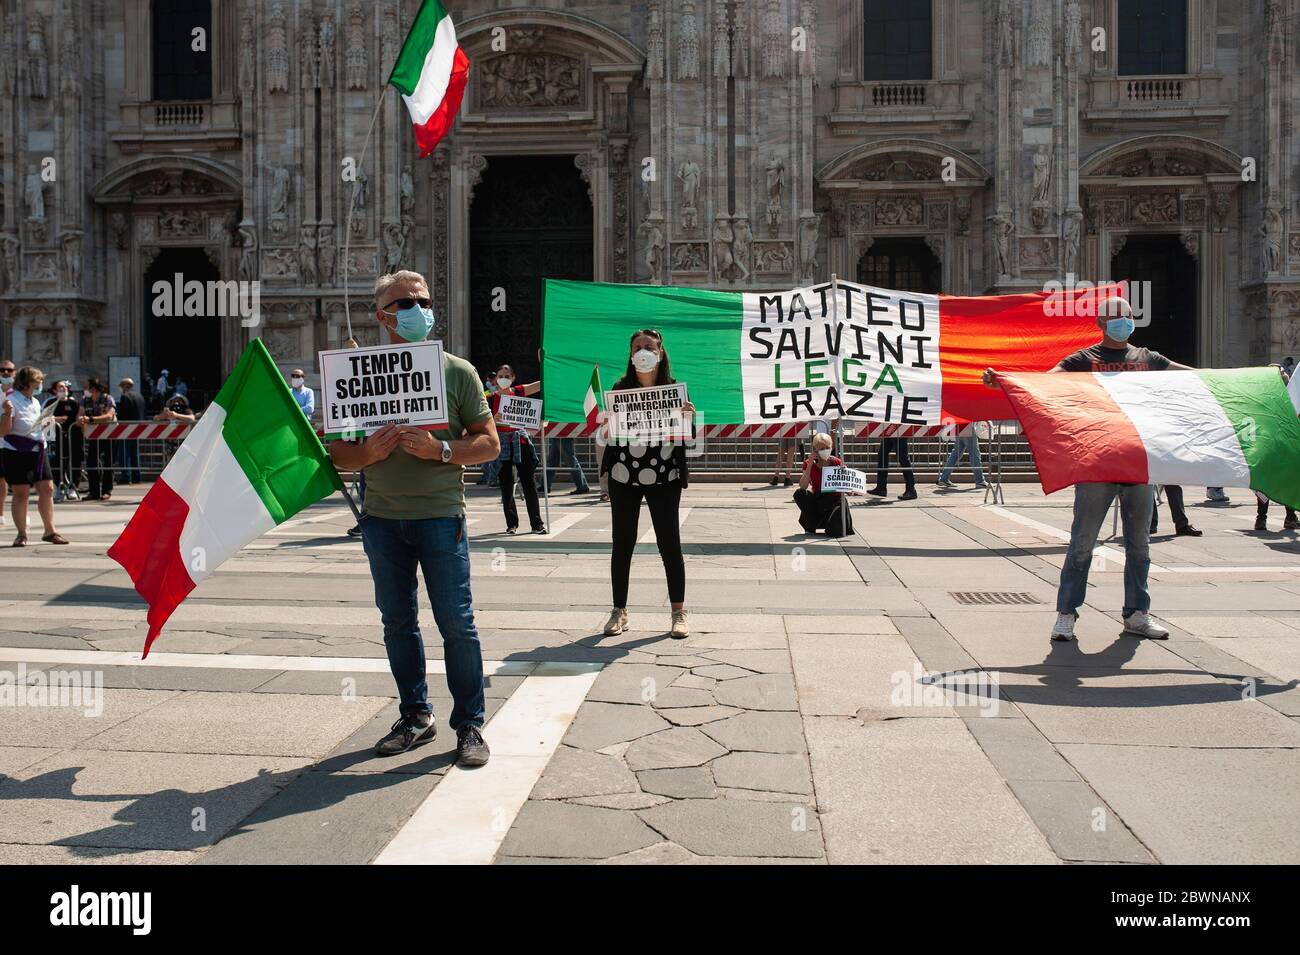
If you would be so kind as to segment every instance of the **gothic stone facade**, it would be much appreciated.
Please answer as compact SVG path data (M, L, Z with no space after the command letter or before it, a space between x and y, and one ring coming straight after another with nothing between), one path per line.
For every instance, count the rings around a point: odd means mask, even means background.
M451 4L473 71L457 128L430 159L418 160L401 99L389 94L378 115L349 236L344 235L351 184L335 173L359 154L382 88L419 0L211 0L211 96L195 102L155 99L151 0L3 0L0 9L0 301L4 353L59 375L103 374L109 355L142 353L148 312L143 276L164 249L200 249L220 277L261 280L263 323L250 331L231 318L220 320L221 369L228 370L250 333L260 335L281 364L314 367L314 352L344 337L343 274L347 266L359 339L375 340L368 293L375 274L396 263L430 275L441 334L455 352L470 353L470 216L476 188L497 155L571 155L592 203L592 276L597 280L763 289L849 276L876 242L902 236L923 240L939 264L941 289L958 295L1036 289L1066 273L1106 280L1114 257L1134 235L1175 235L1196 262L1196 362L1222 367L1300 354L1300 132L1290 112L1300 90L1300 0L1186 0L1185 73L1150 77L1121 75L1114 40L1120 33L1120 0L932 0L929 77L897 83L865 79L862 0L540 0L532 6L464 0ZM1113 41L1093 50L1097 28Z

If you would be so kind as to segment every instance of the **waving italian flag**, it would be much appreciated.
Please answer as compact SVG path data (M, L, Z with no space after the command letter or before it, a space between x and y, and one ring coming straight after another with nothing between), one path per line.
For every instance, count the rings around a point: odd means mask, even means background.
M389 78L389 83L401 91L412 120L421 158L429 156L449 129L459 108L468 77L469 59L459 46L451 18L439 0L423 0Z
M149 605L144 657L173 611L196 586L237 550L304 508L342 488L341 481L307 418L303 414L261 340L251 340L228 380L142 501L108 555L126 569L138 593Z
M1080 482L1107 482L1249 487L1284 505L1300 508L1300 417L1275 367L1222 370L1090 373L1000 374L998 380L1019 417L1033 451L1043 489L1047 493Z

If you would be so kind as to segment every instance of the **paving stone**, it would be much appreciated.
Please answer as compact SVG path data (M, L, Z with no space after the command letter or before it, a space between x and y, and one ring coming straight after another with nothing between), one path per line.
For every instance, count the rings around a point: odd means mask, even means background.
M24 632L6 631L0 634L0 647L85 650L92 649L92 644L79 636L46 632Z
M637 780L620 759L563 745L558 748L531 794L532 799L569 799L574 797L595 796L637 792Z
M728 750L782 753L802 753L807 751L802 721L797 713L749 711L730 718L702 726L701 730Z
M670 801L668 797L658 796L642 792L634 793L618 793L605 796L579 797L567 800L573 804L620 810L631 810L647 808Z
M671 865L690 864L696 862L699 858L682 847L670 842L662 842L608 859L600 861L600 865Z
M0 781L6 776L12 775L59 752L59 749L31 746L0 746Z
M499 850L501 856L598 859L621 855L660 842L662 838L634 813L560 802L529 800L522 808Z
M791 673L791 668L789 650L783 649L742 650L710 650L707 655L711 658L723 663L728 663L758 673ZM702 675L714 675L706 673Z
M778 802L788 804L801 804L808 801L809 796L805 793L790 793L774 791L725 787L718 787L718 797L726 799L739 799L755 801Z
M1007 783L1060 859L1069 861L1148 864L1154 861L1151 855L1087 784L1076 779L1071 781L1014 780Z
M676 667L635 664L620 664L607 667L600 673L587 696L588 701L614 703L637 704L649 702L649 698L668 688L685 670Z
M675 725L684 726L698 726L703 724L717 721L742 712L734 707L722 706L704 706L700 707L670 708L656 710L658 714Z
M356 696L397 698L398 692L393 677L388 673L331 671L326 672L306 671L286 671L276 675L267 674L271 677L256 688L260 693L283 693L328 696L342 698L345 691ZM438 677L430 675L430 684L439 681Z
M564 738L564 742L571 746L589 750L601 750L614 744L628 742L667 729L671 724L661 717L649 706L595 702L589 700L580 707Z
M139 666L115 666L102 668L104 687L109 688L168 690L186 690L212 692L250 692L276 676L275 671L161 666L147 664Z
M0 865L130 865L142 865L155 866L188 864L197 857L197 853L188 851L136 850L98 847L57 845L53 846L17 844L0 844Z
M659 690L651 702L658 709L712 706L714 703L714 696L709 690L686 688L674 685Z
M701 766L683 768L648 770L636 773L636 778L644 792L676 798L714 798L717 792L713 777L708 768Z
M718 758L709 765L719 786L726 787L784 793L811 794L813 790L807 758L803 755L748 752L735 752Z
M637 740L627 751L624 758L629 768L634 771L693 766L699 766L724 753L724 749L697 729L690 727L674 727Z
M0 745L30 745L34 743L59 748L74 747L177 696L174 691L121 689L104 689L101 698L93 691L93 679L87 684L92 691L87 695L83 693L80 706L0 706ZM103 712L93 715L100 706Z
M719 681L723 681L752 676L754 672L733 665L715 663L707 666L697 667L692 670L693 674L714 679Z
M754 710L796 710L798 705L792 677L783 673L757 675L723 682L713 694L719 704Z
M789 805L757 801L684 799L642 811L638 815L669 840L698 855L708 856L821 858L823 854L819 821L813 808L807 804Z
M677 687L697 689L712 690L717 684L717 680L695 675L694 673L686 673L673 682L673 686Z
M1078 775L1050 742L1046 740L1033 724L1024 719L990 719L973 717L965 721L969 730L1003 778L1010 781L1043 781L1078 782Z

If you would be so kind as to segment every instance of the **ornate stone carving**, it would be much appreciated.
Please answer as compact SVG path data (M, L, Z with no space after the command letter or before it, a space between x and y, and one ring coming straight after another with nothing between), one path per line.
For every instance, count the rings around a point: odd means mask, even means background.
M255 89L256 81L256 40L252 13L246 11L241 19L239 81L239 88L245 100L249 100Z
M408 163L402 170L399 181L399 205L400 213L403 218L413 216L415 201L414 183L410 164Z
M272 179L269 210L272 215L286 215L288 210L288 204L290 197L290 170L285 166L272 166Z
M80 33L76 15L70 0L65 0L63 8L63 31L62 60L60 68L60 91L65 97L72 98L80 96L81 90L81 72L82 68L79 39Z
M1172 193L1144 194L1133 203L1131 214L1132 221L1141 224L1149 224L1170 223L1178 221L1179 211L1177 196Z
M241 281L251 281L257 278L258 243L256 225L252 220L245 219L238 226L236 243L240 248L240 259L238 269L238 276Z
M1068 274L1074 274L1077 268L1080 245L1080 236L1082 213L1074 212L1065 217L1063 226L1062 249L1062 267L1064 272Z
M1082 48L1082 24L1079 0L1067 0L1065 19L1065 47L1067 66L1073 66Z
M821 215L814 214L804 214L800 219L799 228L799 251L800 281L811 282L818 267L817 252L817 246Z
M674 272L692 272L703 273L708 271L709 265L709 248L706 242L671 243L671 267Z
M767 78L780 78L784 76L786 54L789 49L789 36L786 31L779 0L767 0L762 29L762 50L763 76Z
M382 232L385 255L384 263L387 272L399 271L403 267L405 240L405 231L400 221L386 220L383 225Z
M1110 236L1109 253L1112 258L1120 253L1123 249L1127 242L1128 236L1126 233L1115 233Z
M648 270L651 284L662 284L665 261L666 244L662 230L655 221L647 219L641 222L638 228L638 234L641 238L644 250L644 260Z
M866 159L855 165L850 173L850 177L866 181L882 182L887 181L921 181L940 180L940 170L938 164L918 156L902 156L886 155Z
M1281 271L1282 267L1281 239L1283 231L1283 221L1280 212L1273 208L1265 208L1263 215L1263 220L1260 227L1262 268L1265 274L1273 274Z
M1200 232L1189 231L1181 234L1180 237L1181 242L1188 254L1194 258L1198 258L1200 253Z
M305 11L300 25L298 43L300 87L305 90L319 87L319 39L314 14L309 10Z
M679 0L681 7L680 21L678 34L677 79L698 79L700 70L700 53L699 30L695 0Z
M662 79L664 75L665 49L663 18L660 0L650 0L647 16L647 58L644 74L645 83L647 87L651 85L651 81Z
M29 94L32 100L43 100L49 97L48 65L50 57L45 32L45 18L39 13L34 13L29 18L27 24L27 70Z
M17 23L15 14L11 12L5 15L3 37L0 37L0 95L13 96L18 92L18 80Z
M435 334L441 334L445 339L448 314L447 272L448 268L449 200L448 193L450 180L449 153L448 149L437 149L430 159L431 207L430 229L433 247L433 273L430 277L434 302L435 321L441 329L435 327Z
M262 258L262 274L264 278L286 279L298 277L298 264L297 249L271 249L265 251Z
M468 202L472 204L475 190L477 186L481 181L482 175L487 166L487 158L480 154L471 154L466 161L466 186Z
M16 290L21 280L20 260L19 253L20 243L18 237L11 233L2 233L0 237L0 292Z
M1231 194L1226 190L1218 190L1212 194L1212 210L1216 228L1221 230L1226 228L1228 217L1231 207Z
M266 78L268 92L287 92L289 87L289 60L286 18L283 0L276 0L272 5L268 21Z
M800 7L800 15L799 24L804 28L804 49L798 54L798 71L800 76L812 77L814 86L818 85L816 71L816 9L815 0L802 0Z
M735 277L734 261L732 251L732 244L734 240L734 234L730 221L722 214L718 214L715 218L712 237L717 274L720 279L730 280Z
M347 88L351 90L363 90L367 89L368 57L366 38L366 17L359 0L355 0L350 9L347 36L346 62Z
M683 230L694 230L698 224L698 203L700 179L702 171L698 163L691 160L686 160L680 165L677 175L682 184L681 221Z
M957 222L957 234L962 236L969 235L970 231L971 205L971 198L967 195L957 196L955 204L955 214Z
M28 220L44 220L46 216L44 197L45 184L41 172L37 171L27 172L25 179L25 201Z
M1051 212L1049 206L1045 203L1032 203L1030 210L1030 219L1032 228L1036 231L1042 231L1047 227Z
M27 329L27 362L37 365L55 363L62 361L62 329L56 328L43 328L36 327Z
M628 150L626 144L613 144L610 149L611 165L610 179L613 202L612 258L614 282L625 282L629 280L629 236L631 196L629 183Z
M484 109L567 108L581 105L584 99L581 81L582 63L576 58L552 52L519 53L510 52L482 59L479 65L478 99L476 105Z
M1034 237L1023 239L1020 244L1020 250L1019 259L1022 266L1037 269L1053 267L1056 263L1056 237Z
M922 224L924 208L922 200L915 196L906 196L896 197L888 196L878 201L874 208L874 224L878 226L906 226Z
M327 8L322 17L319 30L318 51L318 71L319 85L323 88L333 88L335 81L335 53L336 27L332 11Z
M1049 202L1052 179L1053 159L1050 148L1043 147L1036 151L1032 159L1033 171L1033 200L1037 202Z
M945 253L945 237L941 234L928 234L923 237L927 246L938 260L942 261Z
M757 241L754 246L755 266L755 273L791 273L794 269L794 258L789 242Z
M1011 67L1015 65L1016 53L1014 39L1014 28L1012 18L1012 6L1009 0L998 0L996 19L996 61L999 66Z
M995 274L1000 277L1010 277L1012 268L1011 249L1011 238L1014 231L1014 224L1008 216L998 214L990 217L990 225L991 259L995 268Z
M1026 46L1026 62L1029 67L1047 67L1051 65L1052 47L1052 26L1051 22L1052 0L1029 0L1031 7Z
M198 216L183 210L167 210L158 215L158 227L160 236L167 238L193 237L202 235L202 219Z
M400 47L397 12L394 8L387 8L384 13L381 41L381 70L385 75L390 74L395 64Z
M320 284L324 286L332 286L335 282L335 274L337 259L337 251L333 224L323 224L318 227L318 240L317 261Z
M745 281L749 279L752 272L751 257L752 253L753 237L749 219L745 217L738 217L732 220L733 239L731 249L731 253L735 268L740 271L740 280Z
M778 235L783 220L785 164L781 157L772 153L766 165L766 182L767 194L766 217L769 235L773 237Z
M54 254L38 254L29 255L27 267L27 278L33 281L49 283L57 282L59 277L58 261Z

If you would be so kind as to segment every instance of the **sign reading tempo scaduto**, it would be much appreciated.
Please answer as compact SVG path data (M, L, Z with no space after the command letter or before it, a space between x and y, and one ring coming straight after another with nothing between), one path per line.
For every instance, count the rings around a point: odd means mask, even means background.
M318 354L322 386L321 400L325 438L330 439L368 436L389 423L431 429L448 424L442 342L424 342L322 351Z

